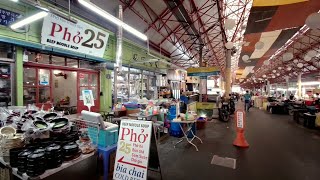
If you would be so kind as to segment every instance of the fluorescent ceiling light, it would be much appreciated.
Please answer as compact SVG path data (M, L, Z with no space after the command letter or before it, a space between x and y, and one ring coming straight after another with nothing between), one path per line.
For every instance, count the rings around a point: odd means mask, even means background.
M83 6L87 8L104 18L119 26L122 26L125 30L139 38L145 41L149 38L148 37L142 33L130 26L114 16L105 11L87 0L78 0L79 3L83 5Z
M18 0L12 0L10 1L17 2L18 2Z
M33 22L43 18L48 15L48 12L42 11L40 12L39 12L33 15L23 19L15 23L10 26L13 29L17 29L24 26L29 24Z
M85 0L78 0L78 2L87 8L91 10L97 14L110 21L115 24L119 26L122 26L123 24L123 22L117 18L103 10L97 6Z
M132 34L145 41L149 38L148 37L142 33L130 26L124 23L123 24L122 26L123 28L124 29Z

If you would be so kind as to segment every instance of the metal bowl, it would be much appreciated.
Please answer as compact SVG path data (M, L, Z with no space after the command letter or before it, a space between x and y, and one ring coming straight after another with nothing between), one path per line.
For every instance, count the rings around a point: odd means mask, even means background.
M43 119L46 121L51 121L57 117L59 115L57 113L51 112L52 113L48 113L43 116Z

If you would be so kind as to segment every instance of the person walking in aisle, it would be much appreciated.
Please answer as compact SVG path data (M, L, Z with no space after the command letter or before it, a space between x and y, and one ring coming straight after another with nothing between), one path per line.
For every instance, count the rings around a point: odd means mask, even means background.
M249 91L246 91L246 94L243 95L245 102L245 111L249 112L251 98L251 94L250 96Z

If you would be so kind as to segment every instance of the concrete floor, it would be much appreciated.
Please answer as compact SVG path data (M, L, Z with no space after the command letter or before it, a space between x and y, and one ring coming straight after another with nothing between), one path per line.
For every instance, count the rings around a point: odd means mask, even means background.
M232 143L235 137L234 122L225 123L217 121L209 122L204 130L197 131L197 135L201 137L204 143L202 144L196 141L200 152L196 152L194 147L184 142L174 148L173 145L179 139L171 137L163 141L159 148L159 153L163 177L164 180L224 180L246 180L250 179L269 180L320 180L320 140L319 131L311 130L306 129L294 123L291 116L270 114L264 111L252 107L247 115L247 125L245 135L247 140L250 145L249 149L239 149L233 146ZM210 164L213 155L234 158L238 161L236 169L232 169Z

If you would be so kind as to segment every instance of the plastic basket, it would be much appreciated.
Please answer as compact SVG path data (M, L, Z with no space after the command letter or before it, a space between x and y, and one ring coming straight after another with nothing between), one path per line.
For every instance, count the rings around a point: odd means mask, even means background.
M99 133L99 137L97 138L92 138L95 136L96 128L92 127L88 127L88 134L90 138L93 142L95 144L97 143L99 147L106 147L111 146L115 144L117 144L118 138L118 127L115 127L109 128L105 130L100 130ZM98 138L98 143L96 142L97 140Z

